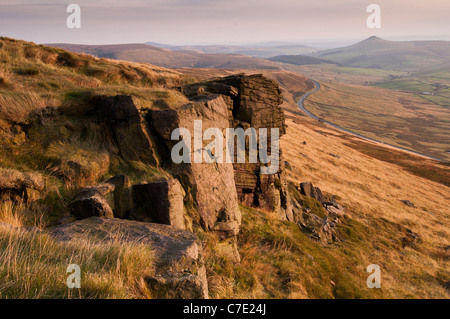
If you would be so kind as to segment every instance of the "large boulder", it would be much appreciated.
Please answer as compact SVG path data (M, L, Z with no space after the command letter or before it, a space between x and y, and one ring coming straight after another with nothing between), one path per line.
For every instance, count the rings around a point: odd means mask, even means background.
M87 219L57 226L49 230L50 235L59 241L68 243L86 238L90 234L94 234L96 238L104 242L120 240L125 243L133 243L148 244L154 253L155 259L155 273L144 278L150 290L155 298L164 298L191 299L208 298L208 289L201 242L192 232L176 229L172 226L118 219L104 219L93 217Z
M172 179L173 180L162 181L151 183L140 184L132 186L134 209L132 215L133 219L144 221L164 224L173 226L180 229L185 229L183 200L184 198L184 192L178 180Z

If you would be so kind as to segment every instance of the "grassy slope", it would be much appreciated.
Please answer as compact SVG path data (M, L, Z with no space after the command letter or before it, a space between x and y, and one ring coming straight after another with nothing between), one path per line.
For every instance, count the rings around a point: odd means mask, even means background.
M87 233L83 238L69 244L64 244L56 241L48 235L42 233L4 226L0 224L0 299L61 298L103 298L142 298L151 297L151 293L146 288L143 278L144 274L151 275L153 271L153 253L148 246L136 244L123 244L123 242L104 243L92 238ZM82 289L71 290L67 288L66 281L69 275L66 271L68 264L77 263L82 270ZM5 219L6 210L12 210L3 205L0 220ZM20 219L23 212L15 209L14 213L16 221Z
M299 73L316 80L328 82L337 82L360 85L370 84L380 82L384 82L389 80L393 77L406 77L410 72L405 72L386 70L363 68L346 67L329 64L296 66L292 65L283 64L283 67L288 70Z
M353 147L349 147L348 138L340 139L343 134L324 128L320 128L311 120L288 120L289 130L282 143L285 156L293 168L290 177L293 181L312 181L324 191L338 195L354 221L362 225L351 230L358 233L359 227L370 226L361 233L369 232L355 247L356 251L363 250L361 257L354 260L361 268L363 261L379 264L385 271L386 282L384 288L395 296L400 297L410 296L443 297L448 295L442 288L442 279L449 276L449 256L444 254L442 248L448 246L450 216L448 212L450 188L408 172L397 165L388 163L365 155ZM401 232L394 228L396 224L409 228L421 236L423 242L414 249L402 249L394 244ZM408 207L399 201L406 199L412 201L417 208ZM416 164L428 161L416 158ZM448 168L441 167L442 172L450 172ZM329 154L335 154L341 157L337 158Z

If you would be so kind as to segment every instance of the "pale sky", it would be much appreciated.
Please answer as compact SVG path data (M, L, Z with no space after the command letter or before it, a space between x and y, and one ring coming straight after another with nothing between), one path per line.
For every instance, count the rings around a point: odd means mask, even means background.
M72 0L68 1L60 0L33 1L29 0L0 0L0 35L41 43L60 42L86 44L140 43L149 41L172 44L199 44L244 43L275 41L307 42L313 40L332 40L363 39L373 35L385 38L414 36L416 38L450 40L450 0L146 0ZM81 6L81 29L67 29L66 20L69 15L65 10L70 3L75 3ZM367 6L373 3L381 6L381 29L369 29L366 24L366 20L369 15L366 11Z

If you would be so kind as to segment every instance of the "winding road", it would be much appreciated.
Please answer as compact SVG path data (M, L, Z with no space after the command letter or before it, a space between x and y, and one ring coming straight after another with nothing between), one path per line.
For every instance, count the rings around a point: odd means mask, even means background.
M330 122L324 120L318 117L309 111L304 107L304 102L308 97L321 89L321 85L317 81L310 79L314 83L315 87L313 90L306 93L300 98L297 104L301 111L302 111L307 115L312 118L320 121L339 130L362 139L368 141L380 144L402 151L414 154L423 157L441 162L449 163L448 161L437 158L430 156L414 151L404 148L386 143L364 136L341 127L337 125Z

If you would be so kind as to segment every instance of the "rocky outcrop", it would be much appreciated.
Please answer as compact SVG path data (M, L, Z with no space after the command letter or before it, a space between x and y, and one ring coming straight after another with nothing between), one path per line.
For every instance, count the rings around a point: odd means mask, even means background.
M49 234L59 241L68 243L82 239L86 240L88 234L95 234L95 238L100 239L104 242L112 241L116 242L148 244L155 257L155 272L151 275L146 275L144 279L155 298L174 298L191 299L208 298L208 288L204 263L202 246L199 240L192 232L176 229L172 226L117 219L104 219L94 217L58 226L49 230Z
M134 185L132 187L134 209L132 213L132 218L136 220L150 222L159 223L173 226L180 229L185 229L183 201L184 192L178 180L172 178L172 180L150 183Z
M331 243L341 241L337 227L345 215L344 208L335 200L334 196L325 196L319 188L314 186L311 182L300 183L299 187L294 190L294 195L292 200L293 214L293 220L303 230L309 233L311 238L324 243ZM311 198L308 200L304 199Z
M91 217L130 219L146 222L160 223L173 226L180 229L185 229L183 200L185 194L179 182L175 179L150 183L131 185L128 176L122 175L117 175L103 183L97 185L84 188L78 192L69 206L70 213L78 219L83 219Z
M195 146L193 136L191 136L190 163L174 164L170 162L172 174L181 180L186 192L192 196L194 203L198 208L201 223L205 229L213 231L223 238L234 236L238 233L241 218L241 214L238 205L236 188L234 182L234 171L231 163L204 163L203 158L201 163L194 163ZM171 139L171 134L175 128L185 128L190 132L194 132L194 121L202 119L202 133L209 128L218 128L225 136L225 131L229 126L229 106L221 95L212 95L192 102L177 110L166 110L150 111L150 116L153 129L164 142L168 151L178 142ZM213 156L219 156L219 152L224 153L224 149L214 151ZM203 141L199 148L204 148L207 143Z
M189 85L182 87L182 91L191 101L181 107L156 110L140 110L133 98L128 96L100 97L93 99L98 115L110 128L122 157L127 161L141 161L147 164L162 166L179 180L186 193L185 202L190 201L197 210L199 217L198 221L205 229L216 232L221 238L234 237L238 232L241 221L238 200L247 205L277 212L281 219L293 220L291 204L284 171L284 161L279 159L280 166L277 172L269 175L261 174L261 169L266 165L259 162L252 164L226 163L217 161L219 154L225 156L225 142L222 149L213 149L209 156L212 163L194 162L177 164L172 162L171 151L178 140L174 141L171 135L176 128L186 128L190 133L194 132L194 120L202 120L202 134L209 128L218 128L225 137L227 128L240 128L268 129L268 152L271 153L270 128L278 128L280 136L285 133L285 122L283 110L279 107L282 102L281 92L276 82L268 79L261 75L235 75L215 80ZM138 219L153 209L144 208L145 203L136 198L133 191L133 210L114 208L116 216L123 218L133 212ZM197 148L205 149L209 141L202 141L199 146L194 143L193 135L189 157L193 159ZM136 212L136 207L140 207L140 212ZM164 220L158 217L154 220Z
M219 94L225 97L225 102L228 107L228 117L230 127L235 128L241 127L245 130L250 127L255 129L266 128L269 133L271 128L278 128L280 137L285 133L285 120L283 111L280 107L282 100L281 92L277 83L259 74L247 76L241 74L190 85L183 87L183 93L191 99L195 99L206 96ZM233 164L235 183L239 201L246 205L277 212L282 219L292 219L292 211L285 176L284 162L280 150L280 166L278 172L268 175L261 175L260 171L263 164L259 162L254 164L245 163L239 163L235 160ZM269 152L271 143L269 134L268 138Z

